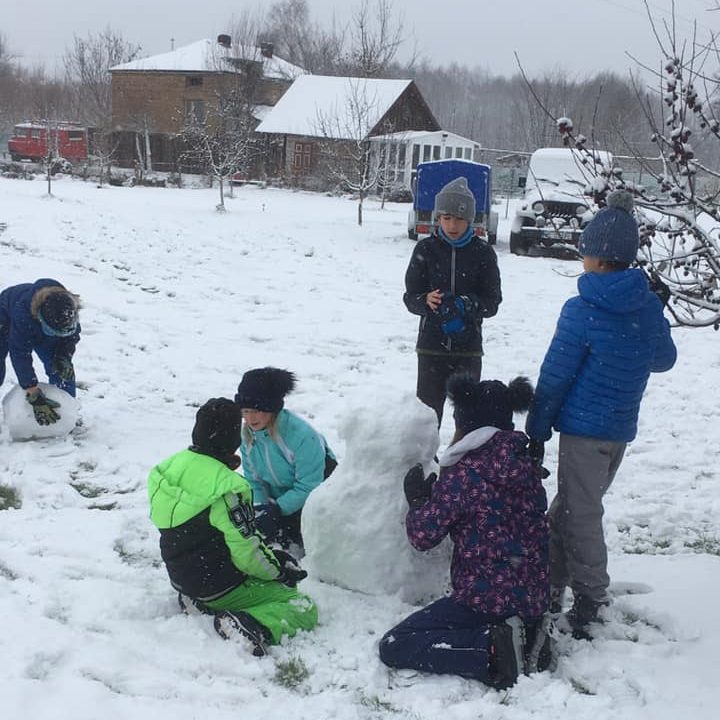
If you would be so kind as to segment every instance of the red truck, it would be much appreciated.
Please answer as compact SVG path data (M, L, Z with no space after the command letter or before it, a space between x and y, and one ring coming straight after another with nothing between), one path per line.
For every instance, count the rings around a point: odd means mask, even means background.
M36 162L46 160L49 151L53 157L65 159L72 163L85 160L88 156L88 133L87 128L79 124L67 122L60 122L49 124L38 122L20 123L14 127L13 134L8 141L8 147L12 160L17 161L27 159Z

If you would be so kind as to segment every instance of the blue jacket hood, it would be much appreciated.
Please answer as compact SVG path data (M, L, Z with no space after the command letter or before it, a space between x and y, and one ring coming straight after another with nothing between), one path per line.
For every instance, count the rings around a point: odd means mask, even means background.
M583 300L608 312L622 314L638 310L648 303L651 297L647 280L643 272L638 269L628 269L620 271L605 273L588 272L583 274L578 280L578 291Z

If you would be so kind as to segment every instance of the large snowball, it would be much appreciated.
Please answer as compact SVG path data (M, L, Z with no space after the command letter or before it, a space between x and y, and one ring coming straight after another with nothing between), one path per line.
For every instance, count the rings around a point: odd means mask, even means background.
M43 393L50 399L61 404L57 409L60 419L55 423L47 426L39 425L35 419L31 405L27 402L24 390L16 385L4 397L2 403L5 422L9 430L10 435L13 440L27 440L65 436L74 428L78 417L79 405L77 400L64 391L52 385L44 383L37 383Z
M341 425L340 434L346 443L346 452L334 474L310 494L302 514L302 530L307 554L303 563L314 577L354 590L377 595L397 594L406 602L419 603L440 597L447 587L451 548L448 540L428 553L413 550L407 539L404 522L408 507L403 491L403 476L413 464L420 462L428 472L439 444L436 414L412 395L407 394L384 399L376 404L353 410Z

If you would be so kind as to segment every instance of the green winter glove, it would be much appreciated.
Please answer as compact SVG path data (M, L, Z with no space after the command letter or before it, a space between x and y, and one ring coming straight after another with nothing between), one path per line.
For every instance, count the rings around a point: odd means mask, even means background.
M52 370L62 381L67 382L74 381L75 377L74 368L71 357L65 356L55 356L53 361Z
M55 409L60 407L60 403L48 398L40 391L35 394L27 394L26 399L31 404L36 421L40 425L48 425L53 424L59 420L61 416Z

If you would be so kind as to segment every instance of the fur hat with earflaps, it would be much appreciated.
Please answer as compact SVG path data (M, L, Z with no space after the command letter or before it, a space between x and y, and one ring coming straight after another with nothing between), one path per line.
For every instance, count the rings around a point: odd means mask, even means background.
M191 449L197 452L211 456L224 462L235 453L241 442L242 418L241 410L232 400L225 398L212 398L199 408L196 414L196 419L192 434L192 444Z
M33 294L31 305L31 314L40 322L44 335L66 337L75 333L78 325L78 313L80 305L79 298L60 285L43 287Z
M467 433L478 428L489 426L504 430L514 430L513 413L528 411L534 396L533 387L527 377L516 377L508 385L496 380L478 382L466 374L457 374L450 377L447 387L448 395L454 406L454 417L457 430Z
M254 409L266 412L277 413L283 408L285 396L293 391L296 385L296 377L291 371L272 367L265 367L247 371L243 376L235 396L235 402L243 409Z
M606 207L600 209L582 232L578 245L578 250L581 255L624 264L631 264L636 258L639 246L639 232L637 223L633 215L634 200L630 192L619 189L608 194Z

